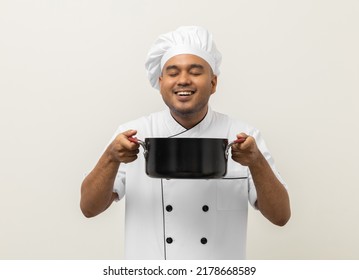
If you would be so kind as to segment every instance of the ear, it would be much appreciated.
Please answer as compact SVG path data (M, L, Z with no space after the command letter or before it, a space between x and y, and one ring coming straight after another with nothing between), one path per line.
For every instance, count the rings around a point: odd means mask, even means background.
M211 92L212 94L216 92L217 80L217 76L215 75L213 75L211 79L211 85L212 89Z
M158 83L159 89L158 90L161 95L162 95L162 89L161 91L162 87L162 83L163 79L162 75L158 77Z
M161 89L162 79L163 79L161 74L158 79L159 85L160 90Z

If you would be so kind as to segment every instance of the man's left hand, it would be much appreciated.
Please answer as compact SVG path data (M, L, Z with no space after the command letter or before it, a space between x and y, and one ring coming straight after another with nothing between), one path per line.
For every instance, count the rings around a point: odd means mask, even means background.
M241 133L237 135L237 139L238 143L236 143L232 146L231 151L232 155L232 159L237 162L244 166L250 166L254 164L255 164L256 160L260 157L261 153L257 146L254 138L244 133Z

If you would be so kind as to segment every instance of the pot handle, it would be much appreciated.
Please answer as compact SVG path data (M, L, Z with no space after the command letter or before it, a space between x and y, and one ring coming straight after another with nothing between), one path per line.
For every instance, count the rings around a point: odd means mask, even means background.
M143 141L134 137L129 137L128 140L134 143L136 143L140 145L141 145L144 150L143 155L144 153L145 158L147 158L148 152L147 144Z
M243 143L246 139L246 137L242 137L240 138L239 138L229 143L226 147L225 152L225 157L227 161L229 154L229 149L235 144L239 143Z

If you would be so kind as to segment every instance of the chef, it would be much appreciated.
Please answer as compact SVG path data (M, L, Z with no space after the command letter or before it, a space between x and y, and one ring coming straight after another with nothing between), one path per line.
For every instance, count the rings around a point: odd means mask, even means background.
M211 35L206 29L196 26L185 26L160 36L149 51L145 65L151 85L160 91L164 102L167 106L164 110L119 126L105 151L94 168L83 181L81 188L81 209L86 217L93 217L104 211L115 201L126 199L125 218L125 259L245 259L246 241L248 204L259 210L268 220L277 225L284 226L290 218L290 205L285 183L276 170L271 156L259 131L248 124L212 110L208 103L210 98L216 91L221 56L214 43ZM226 176L219 179L170 179L152 178L145 174L145 157L140 153L141 147L132 138L144 139L148 137L186 137L242 139L232 146Z

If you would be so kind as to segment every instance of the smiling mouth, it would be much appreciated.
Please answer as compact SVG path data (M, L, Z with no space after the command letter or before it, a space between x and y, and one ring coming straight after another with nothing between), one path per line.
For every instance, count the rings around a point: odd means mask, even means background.
M175 95L182 96L189 96L194 94L194 91L177 91L173 93L177 94Z

